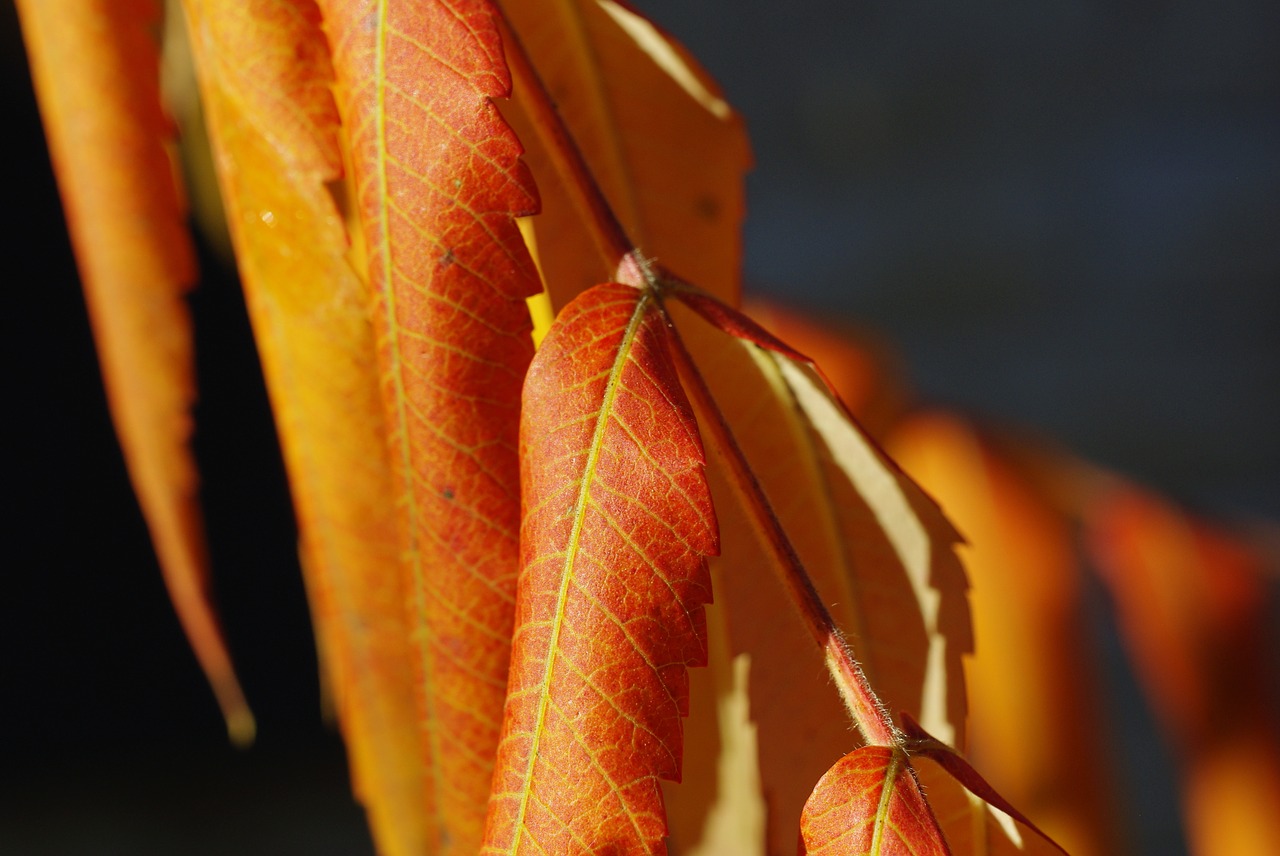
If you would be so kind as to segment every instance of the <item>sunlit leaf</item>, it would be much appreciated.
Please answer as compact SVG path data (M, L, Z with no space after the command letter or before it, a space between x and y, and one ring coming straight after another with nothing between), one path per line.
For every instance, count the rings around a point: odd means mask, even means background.
M679 44L626 4L609 0L502 0L503 7L602 190L634 244L672 270L735 303L739 286L741 247L740 227L745 211L743 176L751 160L742 121L722 97L718 87ZM503 107L529 151L527 158L539 184L544 208L533 224L542 268L557 309L581 291L612 276L618 259L604 260L590 252L591 238L550 163L539 129L523 105L530 94L517 86L514 102Z
M801 823L802 853L816 856L951 856L949 850L928 804L922 795L914 773L904 752L885 746L865 746L846 755L818 783L804 810Z
M517 571L518 499L517 431L520 387L533 349L527 298L541 287L513 217L535 211L537 201L516 140L491 101L509 93L509 81L490 4L481 0L394 3L325 1L320 4L333 48L339 110L350 147L355 193L367 254L390 452L417 656L428 804L443 852L473 853L479 838L501 720Z
M432 836L425 813L412 662L396 544L396 526L373 333L368 322L368 292L347 259L347 235L328 185L342 178L337 111L331 93L332 71L317 9L311 0L188 0L192 36L236 253L293 492L313 618L350 756L355 789L368 809L373 835L382 854L421 854Z
M706 663L706 630L702 605L712 597L705 556L717 551L715 525L697 430L666 346L666 327L650 292L615 283L591 289L567 307L538 352L526 385L522 423L523 491L522 562L510 689L485 840L484 853L662 853L666 827L658 778L678 779L682 752L681 718L688 714L688 666Z

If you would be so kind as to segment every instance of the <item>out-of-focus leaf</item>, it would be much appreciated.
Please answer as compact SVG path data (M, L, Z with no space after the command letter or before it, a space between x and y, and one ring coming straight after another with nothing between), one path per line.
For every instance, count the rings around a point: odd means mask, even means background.
M195 396L191 322L183 294L195 278L193 255L169 150L173 128L160 108L158 38L161 10L160 0L20 0L17 4L50 149L81 275L111 411L131 479L149 529L172 600L192 646L218 697L233 741L251 741L255 726L235 677L210 599L207 557L197 493L197 475L188 443L192 429L191 408Z
M367 256L393 475L416 648L430 824L441 831L435 844L444 852L472 854L478 845L501 721L514 607L519 512L517 439L520 389L533 348L527 298L541 287L514 218L537 209L531 178L519 160L520 146L491 101L509 93L510 84L490 3L480 0L397 3L325 0L320 4L333 51L338 106L351 151L354 189Z
M967 665L970 737L967 754L1011 801L1038 819L1042 827L1076 856L1116 852L1104 745L1098 738L1104 732L1080 607L1081 584L1069 522L959 417L924 412L897 424L887 439L888 448L898 462L943 504L968 541L963 549L970 578L976 652ZM932 787L925 790L941 818Z
M1087 540L1116 606L1120 627L1157 715L1182 758L1184 811L1191 850L1198 855L1280 852L1280 744L1268 678L1267 589L1262 575L1263 559L1238 540L1140 489L1112 481L1110 490L1097 495L1086 510Z
M658 778L678 779L682 752L681 718L688 714L688 666L706 663L705 604L712 597L705 557L717 551L715 523L696 426L667 349L665 322L650 291L612 283L591 289L567 307L540 348L526 383L521 434L523 481L522 563L510 687L483 853L662 853L666 827Z
M397 548L395 512L373 333L368 320L368 291L347 259L347 234L328 185L341 180L342 166L328 50L314 0L187 0L191 33L238 262L295 499L307 587L325 668L349 750L355 790L368 809L371 828L381 854L421 854L438 831L427 828L434 817L423 812L423 781L411 654Z
M599 184L633 242L647 255L730 302L736 302L740 276L741 222L745 212L743 176L751 161L743 123L721 96L719 89L685 49L626 4L610 0L503 0L502 6ZM552 166L528 111L521 106L530 94L517 88L513 102L502 107L528 149L527 159L536 177L544 206L533 224L542 269L557 310L584 289L613 276L617 258L606 263L590 251L591 240Z

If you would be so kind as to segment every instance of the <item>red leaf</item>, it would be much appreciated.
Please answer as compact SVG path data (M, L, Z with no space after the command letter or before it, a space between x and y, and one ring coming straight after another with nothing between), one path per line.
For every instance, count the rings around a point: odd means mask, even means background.
M507 96L510 84L491 4L482 0L321 2L334 54L339 109L348 138L366 249L393 471L420 673L418 682L429 788L427 809L441 823L441 846L452 852L473 853L481 831L505 689L518 554L517 437L521 383L533 350L526 298L541 288L513 217L536 209L530 174L519 162L520 145L490 100Z
M933 815L920 790L904 752L885 746L865 746L846 755L819 781L803 812L801 822L801 853L822 856L949 856L950 851Z
M712 597L705 557L717 551L715 522L705 478L703 449L665 341L668 332L649 292L616 283L593 288L566 307L533 361L525 391L521 438L523 473L522 563L509 695L485 842L485 853L662 853L666 828L658 778L679 779L682 747L681 717L688 713L688 666L706 663L705 603Z

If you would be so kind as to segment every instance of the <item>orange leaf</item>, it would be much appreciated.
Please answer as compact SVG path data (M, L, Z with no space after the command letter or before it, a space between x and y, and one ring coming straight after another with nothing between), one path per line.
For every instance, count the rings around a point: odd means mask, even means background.
M431 817L425 815L411 654L396 543L396 526L374 341L367 319L367 291L346 258L347 236L327 184L341 177L337 111L330 90L332 71L317 9L311 0L187 0L193 41L236 252L294 495L313 616L350 755L355 790L368 809L373 836L382 854L419 854L426 851Z
M600 187L634 244L675 272L736 304L740 276L741 222L745 212L743 176L751 160L742 120L723 99L718 88L685 49L625 3L607 0L503 0L502 6ZM554 172L540 127L526 105L530 94L518 81L513 102L502 107L529 150L526 158L538 182L544 209L532 222L540 264L556 309L587 288L613 275L618 259L602 260L586 250L592 242L558 175Z
M354 182L368 265L397 506L420 674L418 678L430 814L441 830L439 844L446 852L473 853L479 839L500 725L508 662L518 550L517 438L520 388L533 348L526 298L539 290L538 278L513 218L537 207L530 177L517 159L521 148L490 100L506 96L510 87L490 4L481 0L394 3L325 1L321 5L334 54L339 109L350 147Z
M846 755L819 781L805 807L801 822L802 852L816 856L950 856L950 851L928 804L924 799L905 753L900 750L882 746L865 746Z
M612 283L589 290L565 309L534 359L526 386L521 437L524 464L521 574L510 688L483 852L662 853L666 829L658 778L678 779L682 752L681 717L688 713L688 666L706 662L706 629L702 605L712 597L705 557L717 551L715 523L705 478L702 446L667 348L665 323L650 291Z
M169 151L173 129L160 109L158 36L161 8L160 0L19 0L18 7L49 144L80 270L112 415L130 474L178 615L217 696L234 741L251 741L255 726L233 671L208 593L208 562L197 494L197 475L188 443L192 428L190 410L195 396L191 322L183 294L194 278L193 255Z

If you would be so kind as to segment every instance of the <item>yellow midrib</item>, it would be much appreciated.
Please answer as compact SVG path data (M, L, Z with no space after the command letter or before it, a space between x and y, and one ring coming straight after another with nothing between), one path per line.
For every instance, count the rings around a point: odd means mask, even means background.
M894 787L901 765L901 760L897 750L891 750L891 760L885 771L884 784L877 807L873 830L873 838L869 852L870 856L877 856L881 854L884 841L885 829L887 824L889 807L894 791Z
M626 328L607 382L604 399L597 417L590 448L574 509L573 525L567 545L551 633L546 656L538 710L525 773L522 778L520 803L513 827L510 852L514 852L523 827L532 788L533 772L550 702L551 685L559 641L564 624L568 592L577 553L579 549L590 487L598 467L606 427L619 391L621 373L651 298L647 292L642 292Z

